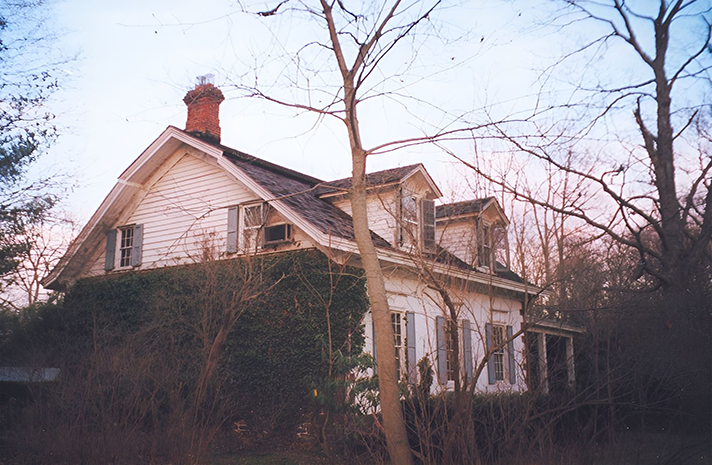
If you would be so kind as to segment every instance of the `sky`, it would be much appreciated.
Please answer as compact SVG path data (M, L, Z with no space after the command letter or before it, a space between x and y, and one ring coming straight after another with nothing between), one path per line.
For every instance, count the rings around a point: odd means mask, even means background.
M119 175L169 124L183 129L187 113L181 98L193 87L197 76L213 73L215 84L222 88L227 97L220 110L223 144L325 180L350 177L350 162L346 132L338 123L318 121L311 115L301 115L257 99L241 98L230 85L251 72L251 68L264 67L261 77L280 70L261 54L274 52L278 45L275 29L287 34L285 41L297 43L309 32L300 22L281 18L266 24L239 11L235 3L225 0L203 0L199 2L179 2L163 0L90 1L86 0L56 0L52 14L54 27L62 33L58 45L67 56L76 53L78 58L65 65L70 78L51 103L61 135L42 163L65 170L75 182L64 206L80 221L86 221L110 190ZM536 74L531 71L546 53L557 54L550 42L533 54L537 41L551 40L535 34L522 38L520 32L536 20L530 10L520 10L511 2L489 2L487 6L469 7L442 14L449 35L470 34L466 40L438 49L427 46L421 62L446 51L448 60L461 65L449 72L435 75L427 69L428 63L417 63L422 81L408 89L411 94L427 94L423 98L451 108L472 108L494 103L512 104L516 95L531 94ZM398 135L417 135L422 128L414 126L409 117L432 113L427 107L410 103L399 108L382 102L360 115L365 139L374 143ZM462 183L462 169L454 166L452 159L435 148L419 148L371 158L369 172L422 161L445 193ZM472 149L467 145L461 145L464 152Z

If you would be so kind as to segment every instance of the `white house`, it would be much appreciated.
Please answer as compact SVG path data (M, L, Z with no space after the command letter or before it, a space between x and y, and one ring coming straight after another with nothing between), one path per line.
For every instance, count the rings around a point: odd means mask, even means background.
M117 183L53 271L42 281L46 288L64 290L79 278L132 272L195 262L206 258L228 259L251 253L270 253L303 248L316 248L337 262L360 263L350 215L349 179L326 182L221 145L218 112L223 93L211 84L203 82L185 96L189 114L185 130L170 126L121 174ZM462 359L460 375L470 377L491 346L496 348L476 386L480 391L526 389L523 367L523 338L516 335L523 327L525 304L537 290L495 260L496 239L509 223L497 202L491 198L435 206L442 194L421 163L368 174L369 220L386 279L401 379L417 382L416 362L428 356L436 370L433 392L451 387L455 376L448 355L457 350ZM457 307L458 347L453 347L445 329L448 316L439 293L423 277L426 272L440 281ZM377 355L379 349L372 346L370 316L366 317L367 350Z

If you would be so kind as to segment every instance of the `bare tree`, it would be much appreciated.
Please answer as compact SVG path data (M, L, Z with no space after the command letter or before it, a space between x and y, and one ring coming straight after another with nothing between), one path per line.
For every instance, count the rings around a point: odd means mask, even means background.
M585 222L611 238L637 251L639 260L636 276L646 273L656 278L659 285L673 292L682 291L700 260L709 259L709 244L712 231L712 189L708 107L703 101L712 68L712 55L709 50L712 33L712 10L707 2L678 0L633 4L616 0L602 2L570 0L559 14L558 23L562 30L587 30L580 25L594 23L601 35L594 37L547 69L545 76L564 88L556 94L565 96L565 102L554 101L542 114L554 113L561 123L533 119L526 126L497 125L496 134L516 151L532 159L541 161L597 194L599 208L586 208L576 196L563 203L557 203L505 181L498 183L512 194L562 215ZM567 163L567 156L572 150L589 157L589 164ZM613 77L607 70L621 67L624 71ZM578 57L586 63L584 68L575 68ZM569 74L579 76L573 83L566 81ZM479 169L494 182L499 180ZM467 163L475 170L477 164Z
M3 291L0 297L0 305L15 310L34 305L46 297L46 292L42 286L41 281L57 263L66 249L76 232L75 223L70 218L60 218L46 217L37 222L30 222L24 228L21 238L26 247L22 255L17 257L19 263L15 269L4 276L1 281Z
M393 344L393 333L382 271L369 227L366 196L366 161L369 154L425 141L430 138L420 136L412 140L402 140L368 149L364 144L357 112L358 104L368 98L383 96L381 89L386 78L379 82L379 70L416 30L428 23L429 17L441 2L404 3L399 0L391 2L366 2L360 5L347 6L343 1L321 0L319 2L283 1L272 10L259 12L259 16L268 17L287 11L296 16L305 13L318 24L324 34L313 38L299 50L297 57L290 57L290 64L296 67L296 78L289 84L301 91L300 82L309 82L309 76L317 77L326 84L313 92L316 99L312 99L312 88L307 84L305 101L289 101L270 95L258 86L241 87L251 95L294 108L336 118L343 123L347 131L352 161L352 185L350 191L355 238L366 277L374 324L376 344L385 348ZM402 413L396 375L395 357L392 351L382 351L383 356L379 357L380 374L379 378L380 400L384 430L391 460L399 465L413 463ZM312 49L329 52L326 57L315 58L306 52ZM324 68L334 71L337 78L331 83ZM319 105L314 102L325 98L326 103ZM313 61L305 66L302 58Z

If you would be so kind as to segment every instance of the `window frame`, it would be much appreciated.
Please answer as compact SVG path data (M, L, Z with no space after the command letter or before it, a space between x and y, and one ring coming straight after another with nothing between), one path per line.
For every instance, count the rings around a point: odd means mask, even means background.
M406 341L407 337L406 320L406 316L404 312L398 311L391 311L390 314L392 328L394 336L394 350L396 370L396 378L399 382L406 372L406 365L405 367L407 346Z
M400 214L398 219L399 223L398 234L398 245L403 247L414 246L420 244L420 237L421 221L422 215L420 211L420 199L416 194L406 193L401 188L401 193L399 197L399 208ZM406 204L407 200L413 202L409 208Z
M445 362L446 372L446 382L454 382L459 373L456 374L453 367L454 363L455 350L459 351L459 346L457 350L454 346L454 339L452 334L448 330L450 326L450 319L445 319L445 348L446 358ZM456 331L460 331L459 324L456 327ZM462 369L461 365L460 369Z
M507 380L508 374L507 364L505 363L505 359L507 344L505 343L506 339L506 326L498 324L492 324L492 348L501 345L501 347L493 350L491 356L494 367L494 379L495 383L503 382Z
M433 252L435 248L436 237L436 223L435 206L434 201L428 199L419 193L410 192L402 186L398 190L397 203L396 245L401 248L411 250L415 249L425 252ZM426 203L428 203L430 211L426 212ZM430 219L429 224L425 223L426 217Z
M238 233L238 250L246 253L259 251L263 247L264 243L263 231L265 227L267 218L267 212L265 206L266 202L255 202L239 206ZM261 223L248 226L248 210L259 209L259 217L261 217ZM255 233L254 239L249 239L255 242L249 245L246 234L249 230Z
M133 267L133 249L135 237L135 225L130 225L117 228L116 262L114 266L118 269L124 269Z
M477 226L477 263L478 267L483 268L492 269L493 257L493 244L492 235L493 225L487 222L480 220Z
M142 264L143 244L143 233L144 229L143 224L130 224L120 226L110 229L106 233L106 245L104 265L104 270L107 272L114 270L125 270L138 267Z

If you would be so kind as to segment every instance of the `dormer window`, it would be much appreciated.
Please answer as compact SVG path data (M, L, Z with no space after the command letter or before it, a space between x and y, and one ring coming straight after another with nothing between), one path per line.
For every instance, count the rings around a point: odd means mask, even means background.
M491 226L484 223L479 224L477 239L477 263L479 267L483 267L490 268L492 260L492 233Z
M424 251L430 252L434 251L435 241L435 206L434 201L422 198L402 190L400 197L400 208L399 221L397 227L397 244L402 247L419 247Z
M419 237L419 220L420 216L418 199L413 195L405 194L401 196L401 222L399 244L403 245L410 244L417 244Z

